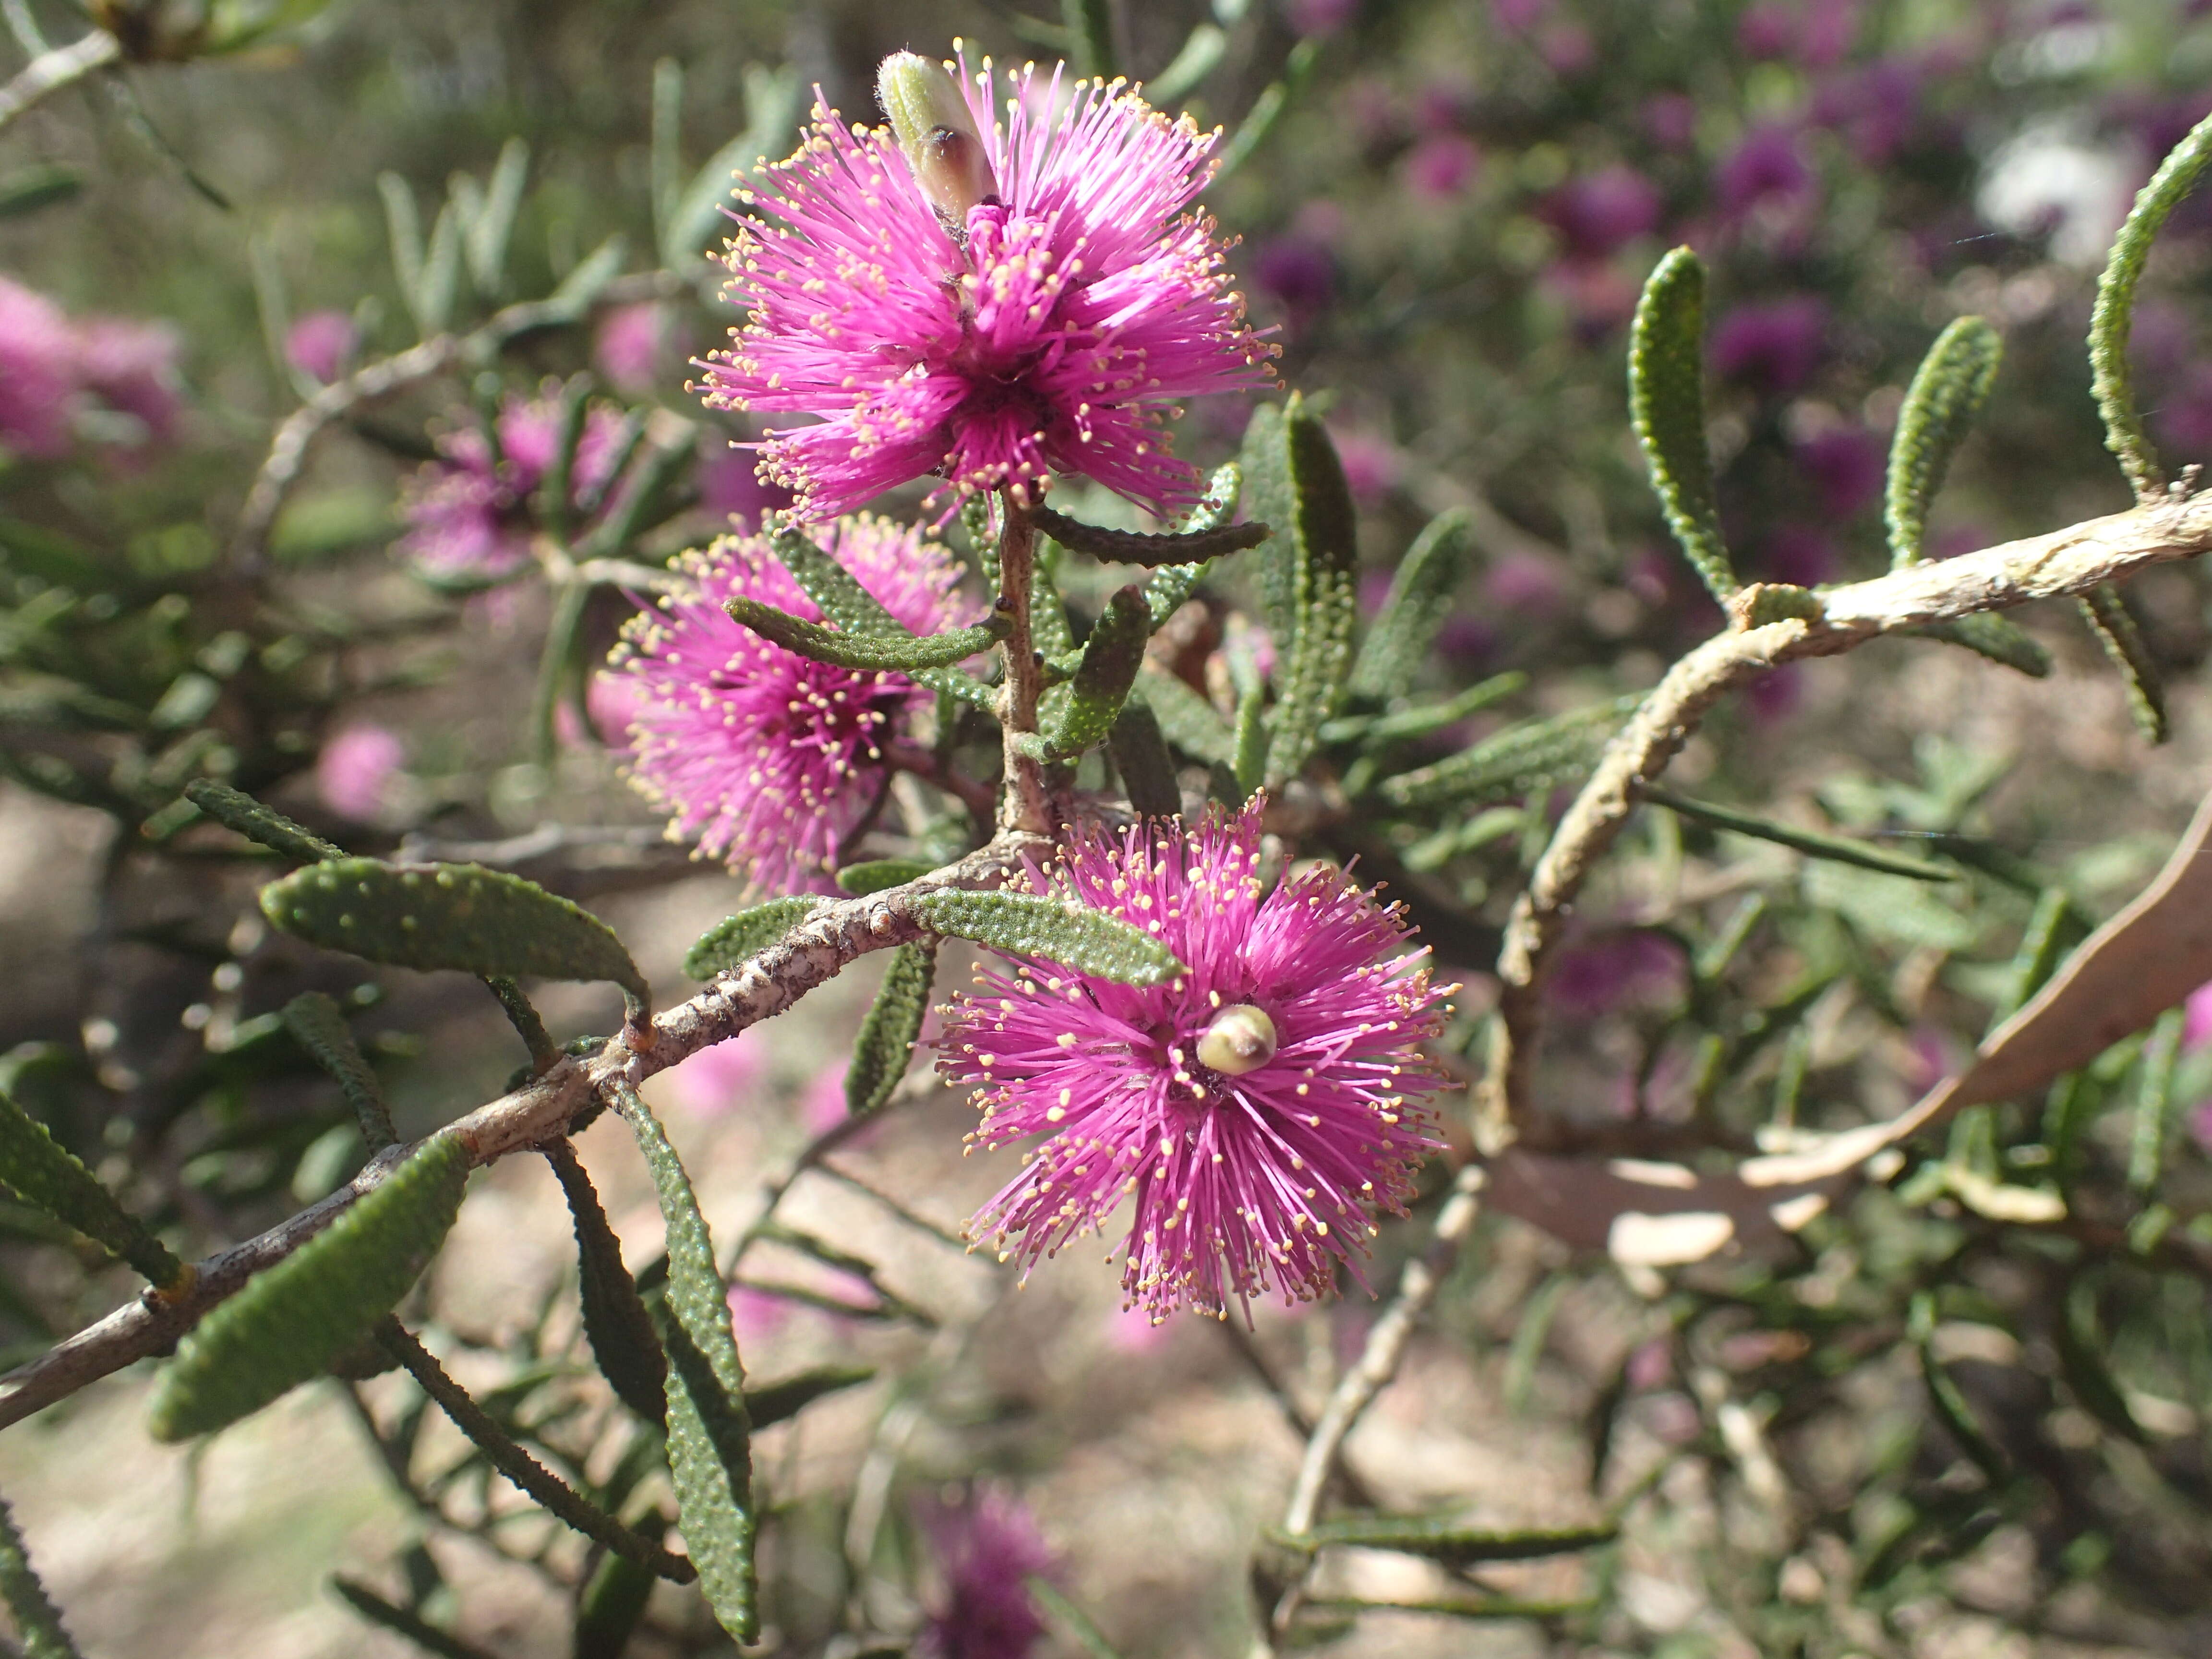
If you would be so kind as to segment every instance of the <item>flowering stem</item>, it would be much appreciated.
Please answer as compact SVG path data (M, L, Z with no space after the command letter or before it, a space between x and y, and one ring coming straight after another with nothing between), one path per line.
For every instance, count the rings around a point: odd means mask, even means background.
M998 548L1000 591L994 605L1012 624L1003 647L1007 670L1000 719L1005 735L1006 795L1000 815L1001 829L1031 834L1051 834L1053 816L1040 763L1019 741L1037 732L1037 708L1043 689L1043 665L1031 636L1030 610L1037 527L1026 496L1008 485L1000 489L1002 520Z
M46 96L118 60L120 50L116 36L97 28L71 44L42 52L0 89L0 127L4 127Z

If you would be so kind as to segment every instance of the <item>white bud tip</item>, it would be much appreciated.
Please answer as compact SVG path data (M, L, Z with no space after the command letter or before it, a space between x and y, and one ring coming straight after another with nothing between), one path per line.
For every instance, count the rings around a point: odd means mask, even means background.
M1276 1054L1279 1039L1274 1023L1263 1011L1249 1004L1237 1004L1224 1009L1207 1029L1196 1048L1199 1061L1218 1073L1232 1076L1247 1074L1267 1064Z
M997 191L985 146L961 90L943 66L914 52L896 52L885 58L879 68L877 94L897 142L927 200L954 228L964 227L967 211Z

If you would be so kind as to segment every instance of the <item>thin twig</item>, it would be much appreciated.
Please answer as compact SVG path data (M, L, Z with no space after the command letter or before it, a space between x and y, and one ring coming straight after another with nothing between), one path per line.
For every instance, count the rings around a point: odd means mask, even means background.
M1039 838L1003 835L988 847L914 883L826 906L703 992L655 1016L641 1049L616 1041L588 1060L565 1057L520 1088L463 1116L448 1127L478 1166L564 1133L575 1117L601 1103L617 1086L631 1086L785 1010L862 955L929 936L908 907L912 897L941 888L993 888L1027 868L1024 860L1047 850ZM167 1300L151 1291L0 1378L0 1429L135 1361L168 1349L212 1307L240 1289L252 1274L285 1258L389 1175L418 1142L380 1152L348 1184L260 1236L200 1262L190 1286Z
M2212 551L2212 495L2160 501L2052 532L1816 593L1753 586L1731 599L1734 625L1678 660L1610 745L1562 820L1512 913L1498 966L1502 990L1475 1125L1478 1145L1486 1154L1501 1151L1527 1128L1534 1064L1542 1025L1541 979L1585 879L1626 823L1644 787L1656 781L1704 716L1723 696L1784 661L1845 652L1881 635L2039 599L2075 595L2149 567ZM1767 622L1765 613L1787 608L1797 611Z
M417 1339L393 1320L378 1331L379 1346L399 1363L504 1477L567 1525L617 1554L677 1583L692 1583L698 1575L691 1562L639 1534L591 1503L515 1442L445 1370Z
M1001 828L1031 834L1049 834L1054 818L1040 762L1021 743L1036 732L1038 705L1043 690L1043 668L1031 635L1030 612L1037 527L1021 494L1010 485L1000 491L1003 520L998 551L1000 587L996 604L1012 624L1003 646L1007 669L1001 714L1006 783L1001 810Z
M97 28L70 45L44 52L0 88L0 130L5 127L46 96L118 60L121 51L115 35Z

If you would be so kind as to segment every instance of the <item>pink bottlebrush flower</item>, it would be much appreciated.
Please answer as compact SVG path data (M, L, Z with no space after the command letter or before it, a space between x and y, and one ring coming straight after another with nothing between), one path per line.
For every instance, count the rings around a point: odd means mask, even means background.
M1662 93L1653 95L1643 107L1644 126L1656 144L1665 150L1685 150L1694 143L1698 112L1695 100L1683 94Z
M922 1505L920 1517L942 1577L942 1593L931 1599L928 1623L916 1650L929 1659L1026 1659L1048 1628L1026 1583L1032 1576L1052 1576L1058 1565L1026 1504L1011 1493L992 1486L978 1486L950 1500Z
M637 685L630 678L601 671L592 675L585 690L585 710L591 730L602 745L612 750L628 749L631 725L639 708Z
M306 313L294 322L285 336L285 356L289 365L325 386L339 379L359 349L359 332L352 317L343 310L325 309Z
M1817 486L1824 513L1832 520L1848 520L1880 500L1887 472L1887 442L1883 434L1864 427L1845 422L1804 437L1795 447L1794 460Z
M1171 1338L1173 1332L1164 1317L1143 1307L1127 1306L1108 1315L1103 1326L1106 1345L1119 1353L1132 1355L1146 1353L1158 1349Z
M512 393L502 404L496 422L500 453L495 459L483 428L472 422L440 435L436 441L441 459L426 464L403 489L402 515L410 526L398 548L425 574L436 580L495 581L528 562L534 526L530 499L553 462L560 434L561 407L550 397L530 400ZM621 419L611 409L596 406L588 412L571 473L572 500L580 504L605 490L617 454Z
M78 346L78 374L84 386L110 408L132 416L143 425L150 441L164 442L173 434L181 397L177 365L182 342L171 325L116 318L93 318L80 325Z
M698 1050L665 1074L661 1084L675 1104L690 1116L706 1119L727 1115L751 1103L766 1074L766 1061L757 1042L748 1042L744 1035Z
M1800 389L1816 373L1824 355L1830 312L1825 301L1812 295L1792 295L1775 301L1741 306L1723 317L1712 333L1710 350L1713 368L1722 377L1742 380L1774 396L1786 396Z
M1130 1302L1164 1315L1181 1304L1211 1312L1279 1288L1286 1301L1310 1300L1330 1290L1340 1261L1358 1276L1375 1208L1401 1212L1418 1164L1439 1145L1419 1097L1442 1085L1414 1050L1439 1028L1438 1000L1419 956L1397 956L1409 930L1336 867L1318 864L1263 896L1258 878L1260 808L1231 819L1211 814L1189 832L1089 833L1062 851L1050 884L1068 896L1147 928L1189 969L1171 983L1142 989L1028 961L978 976L985 993L948 1007L939 1070L975 1086L984 1121L969 1139L991 1150L1030 1136L1048 1136L969 1224L1027 1268L1105 1223L1125 1195L1134 1199L1122 1280Z
M1358 505L1369 508L1378 507L1400 479L1403 459L1400 451L1385 437L1358 428L1332 428L1331 434L1351 492Z
M789 1320L793 1305L788 1299L741 1284L732 1284L726 1299L731 1312L733 1333L741 1345L766 1340L775 1335Z
M845 1085L850 1067L849 1059L840 1057L822 1068L809 1083L800 1100L800 1124L811 1135L819 1135L836 1127L850 1115Z
M616 307L604 315L593 337L593 362L608 382L627 396L643 398L677 378L677 369L689 346L672 308L656 301Z
M2182 1042L2183 1049L2192 1051L2212 1041L2212 984L2208 984L2191 993L2185 1003L2185 1019Z
M51 460L66 453L70 443L70 405L78 388L78 339L63 308L45 295L0 276L0 446L26 457Z
M389 730L372 724L349 727L329 738L318 756L314 774L318 797L325 809L356 822L374 820L384 806L392 781L404 764L404 750L401 738Z
M1407 155L1404 165L1407 185L1418 196L1432 201L1455 197L1469 186L1480 167L1481 154L1473 141L1457 133L1442 133L1424 139Z
M1589 259L1607 258L1629 242L1657 228L1664 205L1659 189L1642 173L1625 165L1613 165L1572 179L1555 191L1540 206L1540 214L1559 233L1571 253Z
M1718 166L1714 173L1714 191L1723 216L1735 221L1770 201L1791 209L1808 204L1816 189L1814 175L1803 155L1798 131L1788 125L1772 125L1754 128Z
M932 202L887 128L857 133L817 101L814 130L754 204L774 222L743 228L730 251L728 297L753 313L726 350L701 362L710 406L815 415L821 423L769 432L763 471L793 489L807 519L830 518L911 478L936 474L961 495L1060 472L1083 475L1163 514L1198 497L1196 471L1170 455L1163 422L1178 398L1264 386L1273 350L1248 328L1210 218L1184 211L1206 180L1212 143L1186 116L1171 122L1128 89L1014 76L1005 125L995 125L996 83L988 59L954 83L910 54L891 61L936 77L943 90L938 130L960 155L959 177ZM956 130L963 105L970 131Z
M718 521L738 520L738 528L747 531L758 527L764 512L787 509L793 501L790 490L760 477L755 457L749 448L724 445L718 440L702 460L698 473L699 506Z
M680 562L690 591L668 596L628 623L610 666L635 687L629 778L641 793L671 813L670 837L695 841L702 855L724 860L761 892L836 891L829 875L841 845L866 816L890 772L884 749L910 707L932 695L897 672L851 671L816 662L763 639L725 614L724 601L743 594L811 620L820 615L761 537L725 537ZM902 624L922 635L972 621L955 594L959 573L953 555L916 529L862 515L837 521L827 548Z

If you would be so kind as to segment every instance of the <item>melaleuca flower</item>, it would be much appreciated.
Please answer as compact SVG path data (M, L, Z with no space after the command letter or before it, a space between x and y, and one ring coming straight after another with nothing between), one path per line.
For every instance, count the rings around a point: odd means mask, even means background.
M916 1649L928 1659L1026 1659L1048 1629L1028 1587L1031 1577L1054 1577L1058 1565L1027 1505L1018 1498L993 1486L971 1487L955 1500L923 1504L920 1516L942 1578L942 1592L931 1597L928 1624Z
M988 60L956 82L927 60L906 52L885 62L882 86L897 130L854 131L820 102L804 148L770 171L769 193L744 199L768 216L731 244L727 296L753 313L727 350L703 362L706 402L719 408L808 413L821 423L769 432L763 471L793 489L807 518L847 512L900 483L933 473L964 494L1058 472L1084 475L1160 514L1198 499L1197 474L1170 453L1164 425L1177 398L1264 386L1271 349L1246 327L1242 297L1231 290L1212 220L1184 211L1208 179L1213 141L1185 117L1171 122L1118 81L1105 86L1015 75L1003 128L993 121L995 79Z
M530 500L552 465L561 435L561 408L556 399L508 395L496 416L497 456L481 426L471 423L442 434L435 441L441 459L424 465L404 489L401 512L409 527L398 548L426 576L442 580L495 581L527 564L536 526ZM595 501L606 491L618 456L621 417L611 408L595 405L587 414L571 470L571 502Z
M70 405L78 388L77 336L64 312L49 297L0 276L0 447L26 456L51 460L67 453L71 441Z
M729 617L722 606L732 596L746 596L812 621L821 615L760 536L726 536L678 562L685 586L630 619L610 665L632 688L629 776L641 793L671 814L670 838L696 842L700 854L724 860L762 891L836 890L829 875L841 845L869 813L891 770L885 750L911 705L933 696L899 672L852 671L817 662L766 640ZM959 572L952 554L917 529L863 515L838 521L824 546L902 624L925 635L971 621L955 593Z
M1050 878L1054 890L1146 929L1189 969L1169 984L1139 988L1028 960L977 975L981 992L949 1007L939 1069L975 1088L983 1121L969 1139L990 1151L1034 1136L1046 1137L969 1225L1024 1268L1105 1223L1126 1195L1134 1206L1123 1249L1125 1293L1158 1317L1180 1304L1214 1312L1277 1288L1291 1302L1326 1293L1341 1261L1357 1275L1377 1209L1401 1212L1418 1164L1439 1145L1419 1097L1443 1080L1414 1052L1439 1027L1438 999L1419 955L1400 955L1409 930L1336 867L1318 864L1262 895L1257 805L1232 819L1211 815L1191 830L1132 828L1115 839L1093 832L1064 850Z

